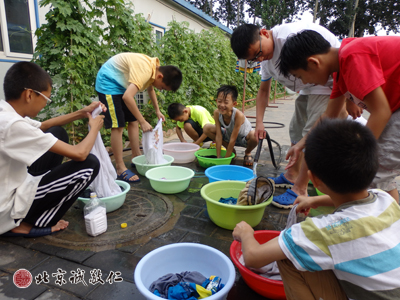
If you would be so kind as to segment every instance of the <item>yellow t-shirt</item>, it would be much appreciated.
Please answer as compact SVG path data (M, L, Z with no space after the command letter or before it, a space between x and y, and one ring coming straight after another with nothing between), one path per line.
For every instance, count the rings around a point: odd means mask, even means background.
M156 69L160 64L159 59L155 57L153 58L143 54L137 53L121 53L112 57L102 66L97 75L96 82L96 91L101 93L113 95L114 94L124 94L129 84L132 83L136 85L139 91L143 91L149 87L154 82L156 73Z

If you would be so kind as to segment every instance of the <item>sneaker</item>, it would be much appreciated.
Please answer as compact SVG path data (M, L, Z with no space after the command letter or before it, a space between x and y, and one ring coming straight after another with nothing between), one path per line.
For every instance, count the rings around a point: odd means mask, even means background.
M296 193L289 189L287 189L285 193L282 194L277 196L273 196L272 204L277 207L285 209L289 209L293 207L293 204L298 196Z
M290 189L293 187L294 183L292 183L289 181L284 177L284 173L282 173L277 177L267 177L275 182L275 187L279 188L283 188Z

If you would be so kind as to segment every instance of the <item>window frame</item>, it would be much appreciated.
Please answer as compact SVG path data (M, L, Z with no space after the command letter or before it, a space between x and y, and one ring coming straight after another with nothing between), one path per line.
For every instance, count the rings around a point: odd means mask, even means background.
M156 31L158 31L162 33L162 38L165 34L166 28L160 25L150 22L148 23L151 24L153 31L154 37L154 41L157 42Z
M0 57L5 59L10 58L33 59L33 54L20 53L16 52L12 52L10 49L10 45L8 35L8 30L6 14L5 9L5 4L4 0L0 0L0 23L3 47L3 51L0 51ZM37 3L33 0L27 0L28 7L29 13L29 20L31 29L32 45L33 53L35 50L37 39L34 33L37 28Z

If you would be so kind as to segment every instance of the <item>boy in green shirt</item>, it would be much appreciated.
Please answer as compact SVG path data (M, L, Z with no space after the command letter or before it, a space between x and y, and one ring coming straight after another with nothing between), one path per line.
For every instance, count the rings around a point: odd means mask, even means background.
M182 132L182 128L193 139L193 143L200 145L204 142L211 141L203 132L203 127L207 124L216 124L213 118L206 108L198 105L190 106L186 106L182 104L178 103L171 103L168 108L168 114L172 120L177 121L176 131L179 138L181 142L187 142L184 138Z

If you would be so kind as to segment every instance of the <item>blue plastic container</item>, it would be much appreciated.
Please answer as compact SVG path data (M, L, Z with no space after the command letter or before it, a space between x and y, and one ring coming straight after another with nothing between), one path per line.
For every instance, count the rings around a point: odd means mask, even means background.
M210 183L217 181L229 180L242 181L246 182L254 178L253 170L245 167L234 165L216 165L218 166L213 166L206 169L205 174L208 178Z

